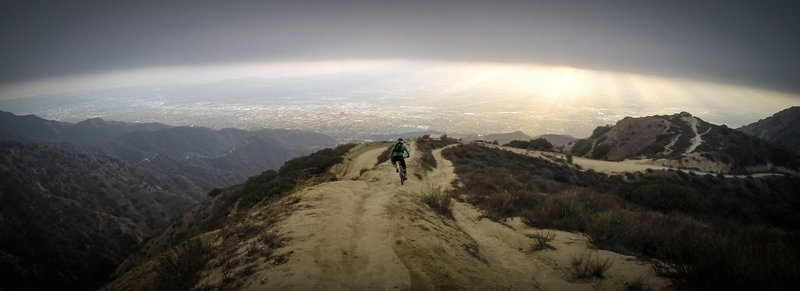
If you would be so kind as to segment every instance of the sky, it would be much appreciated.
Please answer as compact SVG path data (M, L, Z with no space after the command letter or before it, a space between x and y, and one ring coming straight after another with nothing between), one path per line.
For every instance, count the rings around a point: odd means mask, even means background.
M798 4L787 1L416 1L78 1L27 1L3 0L0 8L0 88L37 80L162 67L219 66L228 64L273 63L343 60L420 60L552 65L672 77L726 83L800 94L800 48Z

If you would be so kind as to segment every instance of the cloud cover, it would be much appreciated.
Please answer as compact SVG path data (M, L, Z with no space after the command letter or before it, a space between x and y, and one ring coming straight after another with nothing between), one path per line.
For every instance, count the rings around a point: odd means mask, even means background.
M41 78L136 68L256 62L352 59L421 59L549 64L703 79L800 92L800 61L795 52L800 51L800 39L794 35L800 30L800 19L793 16L794 4L788 1L657 1L498 1L231 1L5 1L0 6L0 85Z

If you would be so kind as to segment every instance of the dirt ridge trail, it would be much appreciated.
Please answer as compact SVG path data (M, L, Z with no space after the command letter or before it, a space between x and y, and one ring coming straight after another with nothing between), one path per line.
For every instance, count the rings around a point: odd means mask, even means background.
M433 290L445 289L503 290L611 290L624 289L624 284L633 280L632 276L644 276L646 286L661 289L664 285L662 281L650 280L649 266L626 257L608 252L604 255L620 261L608 273L606 280L575 281L567 270L569 251L589 251L584 236L577 234L558 232L553 244L557 249L531 253L527 251L533 240L524 235L536 230L519 223L501 224L482 218L480 212L470 205L455 202L452 219L438 214L421 201L421 196L433 189L448 189L456 177L451 163L441 157L442 148L433 152L439 166L424 174L414 158L421 156L413 141L408 144L412 155L407 161L409 179L403 186L389 161L376 165L379 157L392 143L363 144L353 148L342 163L333 169L339 180L310 187L294 194L298 200L291 215L277 225L277 232L290 240L276 252L289 255L286 263L273 266L265 266L248 278L242 278L242 289L313 290Z

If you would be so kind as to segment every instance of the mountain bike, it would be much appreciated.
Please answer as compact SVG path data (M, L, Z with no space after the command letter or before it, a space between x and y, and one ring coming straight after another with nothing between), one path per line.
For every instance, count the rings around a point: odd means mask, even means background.
M398 162L397 169L398 167L398 172L400 177L401 185L403 185L405 180L407 180L406 173L407 167L407 163L405 168L403 165L405 162L404 160L403 163ZM404 159L410 157L410 155L408 156L403 157Z
M405 180L406 180L406 174L404 169L401 168L403 168L402 165L398 165L398 168L400 168L400 170L398 170L400 178L401 185L403 185Z

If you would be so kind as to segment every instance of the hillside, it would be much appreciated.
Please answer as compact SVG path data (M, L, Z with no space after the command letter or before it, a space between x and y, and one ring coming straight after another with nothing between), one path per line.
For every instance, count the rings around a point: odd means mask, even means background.
M491 134L480 136L468 136L463 139L466 140L479 140L489 142L497 141L498 144L506 144L512 141L528 141L532 139L543 138L555 146L561 146L577 139L569 135L547 134L532 137L520 131L515 132L498 134Z
M104 153L150 172L165 177L171 176L180 179L188 179L199 191L207 192L214 188L241 183L249 177L265 170L278 168L286 160L336 143L335 139L322 134L292 130L268 129L249 131L234 129L217 130L200 127L178 127L155 123L149 124L136 124L108 121L98 118L90 119L74 124L51 121L32 116L19 116L6 112L0 112L0 140L24 141L56 146L67 151L86 154Z
M800 155L800 107L796 106L788 108L762 120L740 128L738 130L748 134L765 140L775 144L780 145Z
M294 183L284 195L267 196L254 205L245 198L277 186L272 181L292 171L267 172L243 185L219 191L209 202L201 204L144 247L145 252L120 267L117 279L104 288L111 290L136 290L150 287L166 290L196 288L257 290L268 289L495 289L529 290L533 289L618 290L631 283L658 290L668 285L667 279L655 277L650 264L614 252L593 250L584 235L549 229L555 237L549 244L553 249L532 251L532 245L541 230L525 225L517 219L504 222L485 219L481 210L463 202L454 202L451 214L438 214L424 200L441 195L441 189L450 189L456 178L452 164L441 156L441 149L432 152L434 167L430 172L422 170L421 158L428 155L418 150L418 143L411 143L410 180L402 187L390 164L383 162L376 165L391 143L355 145L341 160L319 176L302 174L306 182ZM611 261L614 266L604 271L603 279L575 279L569 265L575 254ZM309 161L294 160L297 168Z
M332 138L321 134L289 130L267 129L254 132L235 129L214 130L196 127L172 127L150 132L131 132L121 136L104 147L105 151L114 156L123 157L127 162L156 173L167 175L180 175L190 180L206 192L218 187L241 183L251 176L256 175L267 169L275 169L290 158L306 154L322 146L336 144Z
M726 127L708 123L688 113L684 112L677 114L636 118L626 117L613 126L598 127L589 138L575 141L564 146L564 151L569 152L576 156L602 160L617 161L628 159L651 159L655 163L660 165L716 173L741 173L775 171L782 172L794 172L800 169L800 158L795 154L765 141Z
M46 146L3 141L0 145L0 252L0 270L4 289L14 290L37 289L89 289L97 287L123 259L129 255L143 240L160 230L174 217L199 201L203 193L188 191L182 181L160 179L106 155L81 155L68 153Z
M536 137L537 138L543 138L547 140L552 144L555 146L562 146L573 141L577 140L578 139L569 135L547 134L543 135L541 135Z
M800 283L796 262L800 257L795 231L800 222L800 198L795 191L800 185L799 177L786 175L742 178L693 174L674 170L627 172L610 176L573 165L558 155L481 143L464 143L430 151L424 150L454 142L424 138L411 142L410 179L402 186L384 155L392 143L372 143L338 147L288 161L279 171L267 171L244 184L211 192L210 199L187 213L122 264L105 290L268 289L475 289L532 290L581 290L746 289L795 290Z

